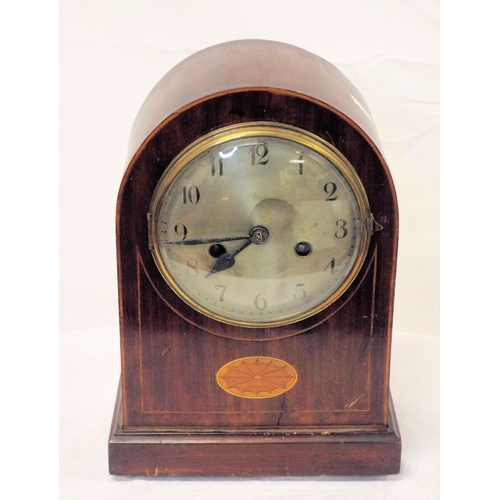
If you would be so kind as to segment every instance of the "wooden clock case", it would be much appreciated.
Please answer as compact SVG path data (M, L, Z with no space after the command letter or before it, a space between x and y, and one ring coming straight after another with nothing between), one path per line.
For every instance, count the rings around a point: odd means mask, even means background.
M246 40L222 44L200 51L177 65L157 84L144 103L133 126L127 167L119 193L117 208L117 238L122 374L109 441L110 474L154 476L259 476L373 475L398 473L400 465L401 442L389 390L389 370L398 227L397 202L392 180L373 124L362 96L334 66L313 54L286 44L256 40ZM148 212L153 192L164 170L181 150L200 137L226 125L261 121L287 124L306 130L334 145L354 166L365 188L374 218L384 229L374 232L365 262L353 284L337 301L313 317L288 326L252 329L222 324L193 310L175 295L158 272L151 253L148 229ZM248 356L277 358L291 364L299 375L294 389L273 398L251 399L229 395L216 383L216 373L227 362Z

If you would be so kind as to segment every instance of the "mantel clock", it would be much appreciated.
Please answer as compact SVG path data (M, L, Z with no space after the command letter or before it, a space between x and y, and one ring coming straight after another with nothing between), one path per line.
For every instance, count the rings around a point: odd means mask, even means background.
M389 368L398 227L396 195L371 117L362 96L334 66L309 52L287 44L258 40L244 40L217 45L194 54L169 71L146 98L132 129L127 169L120 189L117 208L117 239L122 372L109 443L110 472L119 475L172 476L254 476L390 474L400 471L401 442L389 390Z

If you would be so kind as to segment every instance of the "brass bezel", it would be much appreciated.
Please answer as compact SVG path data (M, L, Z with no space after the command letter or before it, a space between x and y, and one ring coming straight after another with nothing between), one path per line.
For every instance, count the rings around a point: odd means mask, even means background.
M150 231L151 242L150 246L155 264L168 285L185 303L198 312L214 320L230 325L247 328L262 328L283 326L299 322L317 314L332 304L346 291L358 274L367 255L371 234L369 230L370 212L368 199L362 183L355 169L343 155L333 146L311 132L290 125L271 122L249 122L220 128L194 141L174 158L161 177L153 193L149 214L151 226ZM362 231L359 252L355 262L339 288L329 297L313 308L294 317L261 322L257 321L241 321L226 317L203 307L186 294L182 290L170 275L161 256L158 242L157 225L158 215L164 195L178 174L197 157L207 150L232 140L254 137L269 137L269 136L298 143L311 149L331 162L342 174L352 189L360 209Z

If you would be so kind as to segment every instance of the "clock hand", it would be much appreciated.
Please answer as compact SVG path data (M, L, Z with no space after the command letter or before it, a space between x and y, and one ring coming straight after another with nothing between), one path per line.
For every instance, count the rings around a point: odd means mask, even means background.
M250 245L252 242L249 236L247 239L237 250L230 254L226 252L220 256L218 258L212 267L209 272L205 277L207 277L213 274L231 268L235 263L235 256Z
M250 238L247 236L243 236L241 237L232 237L214 238L198 239L194 239L174 241L164 241L163 244L186 245L198 245L203 244L216 243L241 240Z
M218 258L206 276L207 277L218 272L226 270L232 267L235 263L235 256L237 255L253 243L259 245L265 242L269 236L268 230L262 226L256 226L251 230L244 243L237 249L230 254L226 252L220 256Z

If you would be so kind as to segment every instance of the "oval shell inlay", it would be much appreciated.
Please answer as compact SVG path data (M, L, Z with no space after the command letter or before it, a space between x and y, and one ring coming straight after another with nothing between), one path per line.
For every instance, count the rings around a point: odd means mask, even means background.
M268 398L278 396L289 390L296 384L298 377L296 370L287 362L274 358L259 356L252 356L234 360L223 366L218 372L216 376L217 382L222 389L232 395L243 398L256 399Z

